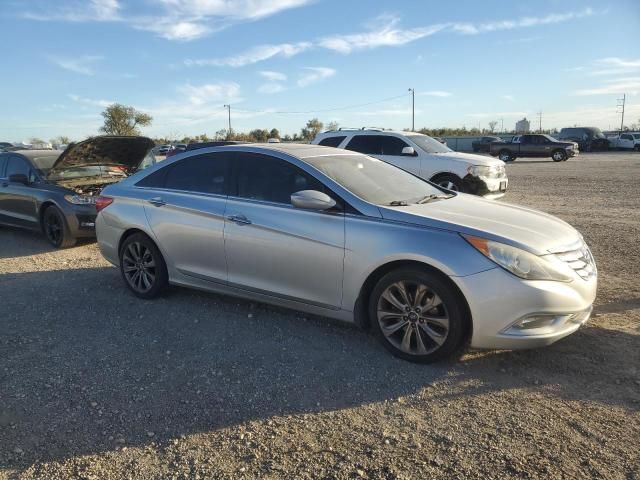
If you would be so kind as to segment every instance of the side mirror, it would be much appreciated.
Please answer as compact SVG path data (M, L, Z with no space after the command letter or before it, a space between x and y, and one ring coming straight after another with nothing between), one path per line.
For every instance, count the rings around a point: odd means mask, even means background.
M414 148L410 146L405 146L407 147L403 147L401 154L404 156L415 156L416 154L416 153Z
M312 210L327 210L335 206L337 202L324 193L313 190L304 190L291 194L291 202L294 207Z
M29 185L29 180L27 175L23 174L11 174L8 179L10 183L20 183L24 185Z

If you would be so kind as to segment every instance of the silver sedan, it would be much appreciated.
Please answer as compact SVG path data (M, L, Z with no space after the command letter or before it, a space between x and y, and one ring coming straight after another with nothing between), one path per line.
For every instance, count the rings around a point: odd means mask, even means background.
M589 318L596 291L597 275L593 257L578 231L562 221L541 212L445 190L380 160L353 152L311 145L264 144L209 148L183 153L106 188L96 202L98 244L105 258L119 267L126 286L141 299L159 296L170 283L266 302L356 323L374 329L385 347L398 357L417 362L429 362L452 356L467 346L482 348L523 348L547 345L575 331Z

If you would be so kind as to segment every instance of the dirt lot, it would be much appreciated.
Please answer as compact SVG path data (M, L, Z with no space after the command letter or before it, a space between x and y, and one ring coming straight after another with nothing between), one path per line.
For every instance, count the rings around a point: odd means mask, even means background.
M92 242L64 251L52 251L42 238L15 230L0 228L0 478L418 478L523 477L640 479L640 265L640 154L585 154L565 163L521 159L508 167L511 188L504 201L533 206L563 218L583 232L598 262L600 284L594 319L579 332L546 349L521 352L470 352L460 363L418 366L392 358L370 334L322 319L211 294L175 289L164 299L146 303L127 294L116 269L105 263Z

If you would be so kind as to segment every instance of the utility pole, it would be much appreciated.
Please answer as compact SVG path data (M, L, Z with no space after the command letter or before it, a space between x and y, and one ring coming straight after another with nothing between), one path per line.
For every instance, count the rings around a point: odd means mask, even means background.
M621 113L621 119L620 134L622 134L624 127L624 117L625 109L626 97L626 93L625 95L624 93L622 98L618 100L617 108L622 108L620 109L622 110L617 113Z
M542 133L542 111L541 111L537 113L537 114L539 118L539 133Z
M225 108L228 110L228 131L227 140L230 140L231 138L232 131L231 128L231 105L229 104L225 104L224 107Z
M501 120L501 133L504 133L504 120L503 118L499 119Z
M412 125L411 132L415 131L415 89L413 88L409 88L408 91L411 92L412 96Z

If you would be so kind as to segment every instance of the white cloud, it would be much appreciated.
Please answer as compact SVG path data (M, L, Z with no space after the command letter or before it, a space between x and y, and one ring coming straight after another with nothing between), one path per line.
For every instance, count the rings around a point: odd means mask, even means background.
M430 91L420 92L419 95L425 96L440 97L444 98L445 97L451 97L453 94L451 92L438 90L433 90L435 91Z
M189 41L208 35L212 32L212 28L204 24L194 21L182 21L176 22L175 19L168 18L166 19L158 19L147 22L145 21L134 24L136 29L153 32L168 40Z
M619 78L608 80L604 85L597 87L577 90L573 95L582 96L604 95L623 94L637 95L640 90L640 77L623 77Z
M103 59L103 56L89 55L85 55L74 57L67 57L53 56L48 56L48 60L53 64L63 69L79 74L89 76L93 76L95 73L93 65Z
M262 71L258 73L268 80L275 82L283 82L287 80L287 75L284 74L284 73L272 71Z
M417 28L409 29L402 29L398 27L400 19L394 16L381 16L369 31L360 33L327 36L319 40L318 45L324 48L347 54L357 50L370 49L385 46L400 46L434 34L446 28L446 24L440 24Z
M221 82L221 83L197 85L186 84L179 87L179 91L186 96L189 102L193 105L199 106L213 102L229 102L239 97L240 87L238 84L231 82Z
M302 74L298 80L297 84L301 87L305 87L319 82L323 80L333 76L336 74L336 70L331 68L325 67L307 67L303 69L307 72Z
M525 28L544 25L555 24L590 16L597 14L592 8L586 8L578 12L555 13L540 17L525 17L515 20L504 20L493 22L475 24L467 22L454 23L450 26L452 30L459 33L472 35L503 30L509 30Z
M254 19L261 18L275 14L285 10L302 6L309 3L311 0L160 0L160 3L164 5L167 11L171 11L177 16L185 15L207 17L230 17L240 19Z
M279 83L265 83L258 88L258 92L260 93L267 94L273 94L281 92L285 90L286 88L283 84Z
M67 6L52 10L48 3L46 8L39 8L35 11L31 10L21 14L24 18L41 21L67 21L71 22L104 21L118 21L121 19L120 14L121 6L119 0L99 0L77 1Z
M312 47L307 41L293 44L288 43L271 45L260 45L252 48L235 56L223 58L203 59L195 59L197 60L188 59L183 62L187 66L221 66L240 67L256 63L276 57L280 57L289 58L299 54Z
M93 99L82 97L78 95L74 94L69 94L68 97L75 102L79 103L86 106L98 107L105 108L111 105L116 102L100 99Z

